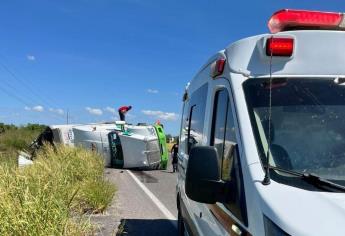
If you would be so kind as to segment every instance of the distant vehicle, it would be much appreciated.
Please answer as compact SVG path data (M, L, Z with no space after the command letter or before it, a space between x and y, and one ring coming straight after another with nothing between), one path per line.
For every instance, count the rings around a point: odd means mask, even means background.
M128 126L128 134L120 133L119 135L124 156L123 168L134 168L138 167L140 168L159 169L161 162L161 153L160 148L159 139L155 130L153 126Z
M177 192L178 226L178 235L264 235L268 236L285 235L341 235L345 224L345 69L345 14L338 13L292 10L283 10L274 14L268 23L271 33L246 38L233 43L209 59L187 87L185 92L180 136Z
M121 130L113 124L109 124L107 125L89 125L77 126L73 128L75 146L80 146L100 153L104 158L106 166L111 167L111 166L121 168L142 168L157 169L160 167L161 159L161 154L158 137L153 126L135 126L127 125L124 127L128 130Z
M36 151L46 142L53 144L60 144L70 146L81 146L99 152L104 158L105 166L121 168L134 168L157 169L166 169L167 165L167 153L164 129L142 123L141 126L129 125L122 121L117 121L114 123L96 123L86 124L54 125L48 126L30 146L30 154L24 155L24 153L20 154L21 159L32 159Z
M111 158L109 144L109 133L114 131L115 126L114 124L110 125L99 125L93 124L95 125L82 125L73 127L74 143L76 147L80 146L91 150L100 153L104 158L104 165L110 167L111 165Z

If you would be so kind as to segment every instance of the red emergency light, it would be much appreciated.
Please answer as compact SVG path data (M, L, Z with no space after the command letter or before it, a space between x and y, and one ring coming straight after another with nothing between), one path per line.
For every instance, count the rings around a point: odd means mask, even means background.
M269 28L271 33L275 33L283 31L301 29L314 29L337 30L345 30L345 24L344 20L343 13L327 12L313 11L297 10L283 9L273 14L268 23Z
M211 74L213 78L214 78L222 74L224 70L226 59L222 58L221 58L217 60L213 66L212 71L211 69Z
M272 38L268 38L266 44L266 55L269 56L279 56L288 57L292 56L293 52L294 44L294 39L292 38L280 38L270 37Z

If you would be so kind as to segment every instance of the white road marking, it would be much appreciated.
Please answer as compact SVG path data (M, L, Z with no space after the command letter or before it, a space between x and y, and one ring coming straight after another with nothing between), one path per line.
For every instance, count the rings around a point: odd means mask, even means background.
M129 170L127 170L128 173L139 186L148 196L153 202L160 210L165 216L167 219L172 220L177 220L176 218L164 205L143 183L141 183L140 180Z

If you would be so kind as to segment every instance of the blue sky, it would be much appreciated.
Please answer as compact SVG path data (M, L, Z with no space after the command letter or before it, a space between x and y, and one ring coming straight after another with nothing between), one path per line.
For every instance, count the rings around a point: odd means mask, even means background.
M168 133L177 134L179 128L182 92L186 84L210 56L234 41L249 36L267 32L267 21L273 12L282 8L310 9L345 12L345 6L341 1L331 0L318 1L302 0L244 0L240 1L220 0L215 1L137 0L82 0L36 1L2 0L0 12L0 122L19 124L31 123L58 124L66 122L66 111L69 110L72 122L81 123L113 120L116 115L113 111L122 105L132 105L133 109L128 119L131 123L142 122L152 123L158 119L165 124Z

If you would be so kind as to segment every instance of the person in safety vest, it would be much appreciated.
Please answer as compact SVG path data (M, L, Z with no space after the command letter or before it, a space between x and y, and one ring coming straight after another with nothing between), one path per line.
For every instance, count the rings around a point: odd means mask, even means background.
M178 168L177 170L178 164L178 152L179 144L179 140L177 140L177 144L176 142L172 147L170 153L171 151L172 162L173 168L173 172L177 172Z

